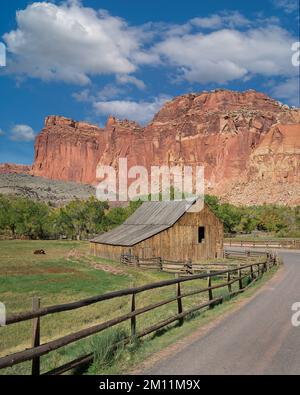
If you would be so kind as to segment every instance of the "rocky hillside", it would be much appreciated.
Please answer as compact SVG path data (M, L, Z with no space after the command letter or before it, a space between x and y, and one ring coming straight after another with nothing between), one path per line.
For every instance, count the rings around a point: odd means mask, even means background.
M24 174L0 174L0 194L14 195L22 197L26 197L31 199L45 202L50 204L53 206L62 206L75 199L87 199L91 196L95 196L95 190L92 186L80 184L72 182L55 181Z
M290 204L300 204L299 190L300 180L300 110L290 108L261 93L254 91L238 92L223 90L180 96L165 104L150 123L145 128L132 121L121 121L111 117L104 128L60 117L53 116L46 118L45 127L36 139L35 156L32 174L43 177L92 184L96 183L96 165L117 165L119 157L127 157L130 165L145 165L149 170L151 165L172 164L205 165L206 192L216 194L235 203L248 204L270 202L280 202Z
M28 174L31 172L32 168L32 166L22 165L13 164L9 163L5 163L1 164L0 162L0 174Z

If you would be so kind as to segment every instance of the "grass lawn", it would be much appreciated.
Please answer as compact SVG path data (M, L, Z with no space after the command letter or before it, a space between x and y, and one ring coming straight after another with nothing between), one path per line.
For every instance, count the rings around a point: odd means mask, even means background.
M32 297L41 297L41 306L46 306L69 302L115 290L127 288L133 285L140 285L174 277L174 275L153 270L143 271L134 267L129 267L113 262L105 261L89 255L89 243L84 242L56 241L0 241L0 301L6 305L8 314L18 312L31 310ZM64 312L41 318L41 343L48 341L121 315L130 311L130 297L123 297L68 312ZM89 352L96 351L106 337L105 332L92 336L53 352L41 358L41 371L45 372ZM23 349L31 347L31 321L0 328L0 357ZM137 330L139 331L177 313L177 303L173 302L137 318ZM135 307L139 308L166 299L175 295L175 286L171 286L160 289L148 291L137 296ZM30 361L1 371L0 374L30 374ZM207 293L183 299L183 304L186 309L207 300ZM182 285L182 293L207 286L204 280L195 280ZM155 342L144 342L147 353L165 345L165 339L153 336L159 340ZM129 334L130 322L126 322L113 329L113 334L120 332ZM107 370L105 366L100 367L95 365L90 368L89 373L97 373ZM46 256L33 255L35 249L46 249ZM215 297L224 293L224 288L214 292ZM132 353L125 351L125 362ZM176 332L176 336L183 331L185 325ZM127 365L123 361L120 371ZM137 351L133 354L140 355L141 351Z

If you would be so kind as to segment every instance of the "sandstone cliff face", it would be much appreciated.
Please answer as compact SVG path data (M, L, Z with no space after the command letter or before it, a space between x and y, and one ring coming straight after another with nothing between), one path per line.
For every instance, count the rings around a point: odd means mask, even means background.
M78 122L62 117L51 116L45 119L45 127L36 139L35 148L35 155L32 174L38 176L45 177L51 179L70 181L75 181L88 184L92 184L95 180L95 170L101 156L101 130L97 127L86 123Z
M250 158L249 178L275 182L295 183L300 181L300 130L298 125L276 125L268 132Z
M219 90L217 91L183 95L165 104L147 127L141 127L136 122L122 121L110 117L106 126L102 129L96 126L60 117L50 117L46 119L45 127L36 140L33 174L48 178L75 181L91 184L96 183L96 165L117 165L119 158L127 157L129 166L136 165L145 165L149 171L152 165L204 165L207 191L222 196L235 203L264 203L266 192L256 194L251 201L246 185L252 185L255 192L255 184L260 182L269 188L274 184L282 182L287 185L291 198L283 200L293 205L299 197L296 185L300 184L299 156L300 144L299 133L300 111L283 105L263 94L254 91L238 92ZM275 202L280 200L276 192L271 200Z
M278 124L273 126L250 156L248 165L241 178L232 185L232 189L225 193L226 199L234 202L238 204L275 203L294 205L300 205L300 129L299 124L292 124L284 125Z

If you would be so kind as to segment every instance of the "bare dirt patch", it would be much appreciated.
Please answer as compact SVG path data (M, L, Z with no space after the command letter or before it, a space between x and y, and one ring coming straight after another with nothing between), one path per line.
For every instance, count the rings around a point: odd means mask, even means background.
M102 270L109 273L116 275L124 274L124 271L121 269L108 265L101 264L97 264L93 266L93 267L98 270Z

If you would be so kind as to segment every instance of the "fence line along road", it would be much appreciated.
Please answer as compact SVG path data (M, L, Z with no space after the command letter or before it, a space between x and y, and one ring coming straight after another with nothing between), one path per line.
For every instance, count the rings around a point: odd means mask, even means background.
M228 238L224 240L224 244L227 248L227 246L232 247L240 247L263 248L277 248L296 249L300 250L300 239L285 239L279 240L281 239L273 240L263 240L251 239L235 240L235 238Z
M32 375L40 375L40 361L41 357L55 350L100 332L124 322L129 321L131 330L130 335L122 341L125 345L134 339L143 337L175 322L182 324L186 316L194 312L207 308L212 308L217 304L222 303L225 297L233 297L246 289L273 266L280 263L276 255L270 254L264 254L264 259L255 261L235 267L231 266L225 270L220 270L177 278L112 292L70 303L40 308L40 299L34 298L32 311L14 314L7 317L7 325L17 324L32 319L32 347L28 349L0 358L0 369L7 368L26 361L32 361ZM129 295L131 300L129 312L93 326L61 337L43 344L40 341L42 329L40 319L48 315L77 309L107 300L124 297ZM177 302L177 313L139 332L137 328L137 317L173 302ZM174 296L140 308L136 304L136 295L152 290L166 287L175 285ZM93 359L93 354L87 354L43 374L57 375L90 363ZM207 294L207 300L188 309L184 309L183 302L184 298L200 294ZM183 293L182 285L191 281L207 279L207 286ZM226 288L227 294L220 296L214 295L214 290ZM237 290L233 290L232 285L238 283ZM222 281L214 284L213 280Z

